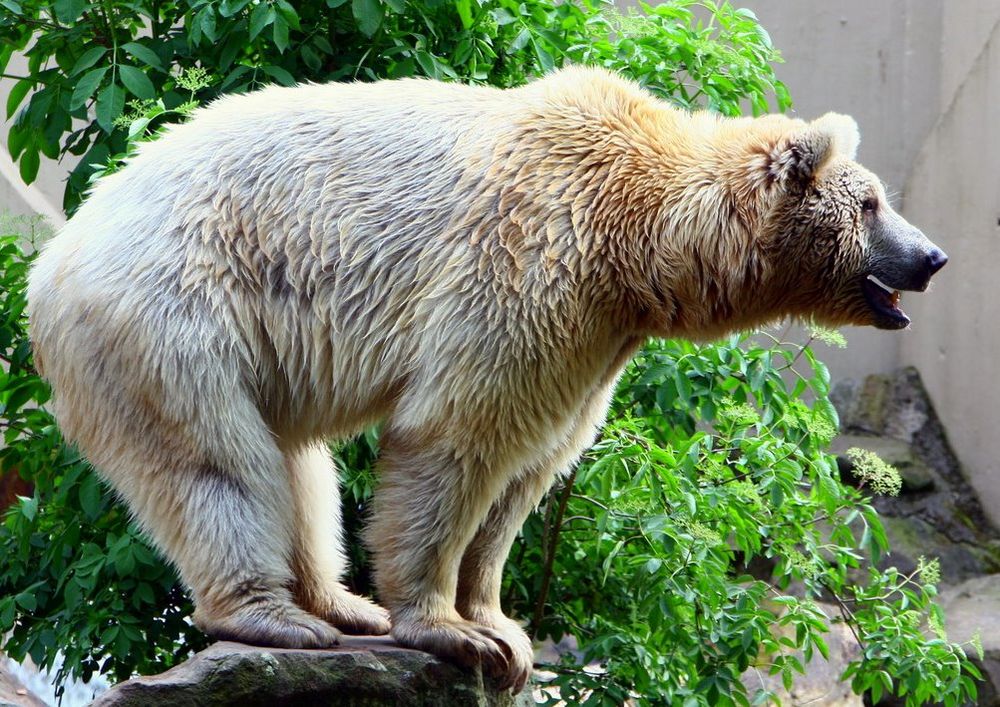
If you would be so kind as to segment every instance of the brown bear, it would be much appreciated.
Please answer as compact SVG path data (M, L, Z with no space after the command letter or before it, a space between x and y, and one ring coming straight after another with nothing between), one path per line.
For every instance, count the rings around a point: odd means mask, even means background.
M778 116L739 120L677 110L631 83L601 70L572 67L513 91L416 80L274 88L218 100L140 151L123 170L100 181L82 208L44 249L30 276L29 302L37 364L55 388L54 411L67 437L80 445L193 591L196 624L212 636L274 646L315 647L335 644L340 631L392 634L399 643L485 668L519 690L530 675L533 651L520 626L500 611L499 590L505 556L527 513L593 440L621 369L647 336L711 338L787 316L897 329L909 322L898 306L898 290L922 290L947 257L891 209L879 180L852 160L859 136L851 118L830 114L810 124ZM381 468L368 535L382 608L345 590L338 485L326 444L382 421Z

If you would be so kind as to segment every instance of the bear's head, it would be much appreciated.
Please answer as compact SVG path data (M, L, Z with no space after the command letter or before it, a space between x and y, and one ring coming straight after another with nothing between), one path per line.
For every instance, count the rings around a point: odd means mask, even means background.
M871 325L884 329L902 329L911 322L900 306L900 291L926 291L931 277L948 262L945 253L892 209L880 179L853 160L859 141L857 124L852 118L832 113L774 139L764 162L765 180L772 195L763 230L773 249L770 261L787 299L783 308L789 313L832 325Z

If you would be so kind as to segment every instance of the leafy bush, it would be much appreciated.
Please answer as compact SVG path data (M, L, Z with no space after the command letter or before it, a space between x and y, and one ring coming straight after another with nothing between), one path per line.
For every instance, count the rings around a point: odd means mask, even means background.
M505 603L538 637L574 635L583 655L552 666L564 701L618 705L630 697L649 704L746 704L749 696L739 677L747 668L779 674L788 686L803 666L794 651L826 654L823 636L832 620L846 621L864 646L864 656L846 673L856 692L903 694L911 704L933 698L952 704L974 696L976 672L959 647L944 640L942 616L933 603L935 566L929 562L913 577L871 570L862 586L854 582L865 560L886 552L885 533L864 491L892 486L892 470L870 460L864 488L844 486L824 446L836 432L837 416L827 398L829 375L810 349L771 339L766 346L736 337L714 347L655 341L628 367L606 432L567 484L555 490L527 525L509 563ZM756 113L789 105L770 65L779 58L752 13L728 5L675 0L623 17L604 4L534 0L341 0L293 4L283 0L57 0L0 0L0 70L17 50L29 56L29 70L11 92L9 146L26 182L36 177L41 155L83 154L66 187L65 208L76 208L92 175L114 170L133 144L220 93L250 89L268 81L372 79L416 74L510 86L568 61L602 65L627 74L680 106L738 114L744 104ZM18 500L0 526L0 627L8 654L51 667L59 650L66 655L59 677L105 673L115 679L170 667L206 641L186 620L191 608L173 574L142 541L123 510L104 493L92 470L62 440L44 405L49 391L32 368L23 315L26 257L14 237L0 239L0 355L7 361L0 377L0 422L4 435L0 469L34 481L34 496ZM345 479L346 524L356 529L372 491L378 435L371 433L335 448ZM352 543L355 589L371 589L363 548ZM821 595L839 606L839 617L826 616L814 600ZM600 675L583 668L590 661L601 662Z
M896 690L914 705L932 697L953 705L975 696L977 672L958 645L946 642L940 609L932 604L939 575L936 562L925 562L912 577L863 567L889 551L883 527L867 496L868 488L898 488L899 473L879 460L866 458L859 489L841 482L835 457L823 452L838 429L838 415L828 399L830 375L809 346L780 341L763 332L753 340L735 336L717 345L699 346L680 341L654 341L628 366L603 436L576 471L527 524L509 565L507 598L540 636L574 635L582 651L582 659L569 656L553 669L562 699L571 704L621 704L631 696L652 704L721 705L749 703L741 677L748 669L780 675L787 690L804 667L798 651L808 660L828 653L823 635L834 620L846 623L863 648L863 657L845 673L857 693L870 692L874 701ZM825 614L817 597L839 607L835 616ZM840 335L819 330L815 336L835 339ZM597 661L604 673L585 667Z

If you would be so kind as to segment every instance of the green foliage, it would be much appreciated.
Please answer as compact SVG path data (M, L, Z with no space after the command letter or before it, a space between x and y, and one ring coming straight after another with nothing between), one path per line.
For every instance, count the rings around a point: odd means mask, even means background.
M959 647L946 641L941 611L933 604L936 565L927 561L911 576L869 569L866 562L887 552L885 533L865 491L892 489L893 471L874 459L862 459L864 486L845 486L825 448L838 426L828 395L829 374L809 348L762 337L767 345L736 337L716 346L653 342L627 369L606 431L568 482L555 490L525 526L508 566L504 603L538 637L574 636L582 654L551 667L564 701L591 704L748 704L740 675L747 669L780 675L787 687L816 654L827 655L823 636L832 621L847 622L865 650L844 676L858 692L903 694L911 705L933 698L952 704L974 697L976 672ZM0 72L16 50L28 55L28 75L18 78L8 102L9 146L26 182L34 179L42 156L84 155L66 187L65 207L74 210L92 177L117 169L136 143L220 93L252 89L267 82L423 76L510 86L567 62L596 64L625 73L677 105L732 114L788 107L789 97L770 66L780 58L752 13L724 4L676 0L621 16L609 5L589 0L332 0L304 4L277 0L58 0L0 0ZM85 462L63 443L45 405L49 392L32 367L23 314L27 257L10 236L0 243L0 426L4 435L0 469L33 481L33 496L17 500L0 527L0 628L8 654L51 666L59 649L66 655L61 677L162 671L205 643L187 620L191 608L172 571L155 556ZM376 432L334 449L345 480L345 524L355 538L375 483ZM365 553L357 542L348 546L356 567L350 581L358 591L372 590ZM838 615L827 616L814 599L834 599ZM842 346L839 333L816 331L815 339Z
M778 341L765 333L755 337L768 345L735 336L717 345L699 346L680 341L653 341L627 368L604 434L566 484L549 496L540 513L530 519L508 565L506 597L513 611L528 618L537 637L574 635L582 653L551 667L562 699L571 704L620 704L631 696L650 704L719 705L758 703L769 695L747 690L740 678L747 669L780 675L787 688L815 655L828 655L824 635L833 621L846 622L865 650L863 659L851 665L845 676L857 692L870 691L873 698L895 691L913 705L932 698L954 705L975 697L975 670L960 646L946 642L940 609L931 603L940 572L926 561L912 577L868 567L888 551L884 529L864 490L841 483L835 457L823 452L838 428L837 413L828 400L830 374L808 346ZM868 452L878 480L892 475L886 465ZM821 597L840 608L834 616L827 615L816 600Z
M184 70L201 69L205 79L196 89L197 99L204 102L222 93L249 90L265 84L419 76L512 86L567 62L595 64L622 71L683 106L705 106L732 115L740 114L740 101L748 101L754 112L767 112L767 95L774 93L779 111L789 105L788 93L768 65L779 57L751 12L708 3L707 23L694 22L691 0L676 0L623 18L602 0L485 0L333 0L291 3L284 0L60 0L4 0L0 14L0 72L4 72L14 51L26 54L29 71L17 79L6 105L7 118L17 116L8 134L8 147L26 183L36 178L41 155L54 159L65 153L83 156L67 183L63 205L69 213L77 207L92 172L114 155L124 153L136 133L120 116L158 104L161 110L148 121L154 126L181 116L192 95L183 82Z

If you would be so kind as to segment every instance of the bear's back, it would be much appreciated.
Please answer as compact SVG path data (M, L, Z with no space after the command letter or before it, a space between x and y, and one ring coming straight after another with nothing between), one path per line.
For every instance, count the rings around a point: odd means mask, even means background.
M581 326L568 321L587 309L573 291L581 282L571 260L582 257L569 211L574 194L551 187L573 171L588 149L573 127L588 123L603 129L602 118L641 98L630 85L599 71L574 69L511 91L414 80L368 84L273 87L253 94L222 98L144 147L123 170L100 181L91 197L45 250L32 277L32 311L41 348L61 337L64 322L81 322L97 301L105 311L101 331L135 331L152 358L166 357L179 341L195 348L184 356L212 356L227 350L265 384L277 386L261 395L281 404L288 420L302 416L306 408L338 410L359 420L368 414L368 398L386 398L419 369L428 381L448 379L437 370L445 361L466 371L496 368L496 360L545 361L547 354L524 347L585 346L565 339ZM322 390L335 379L337 399L308 400L303 391Z

